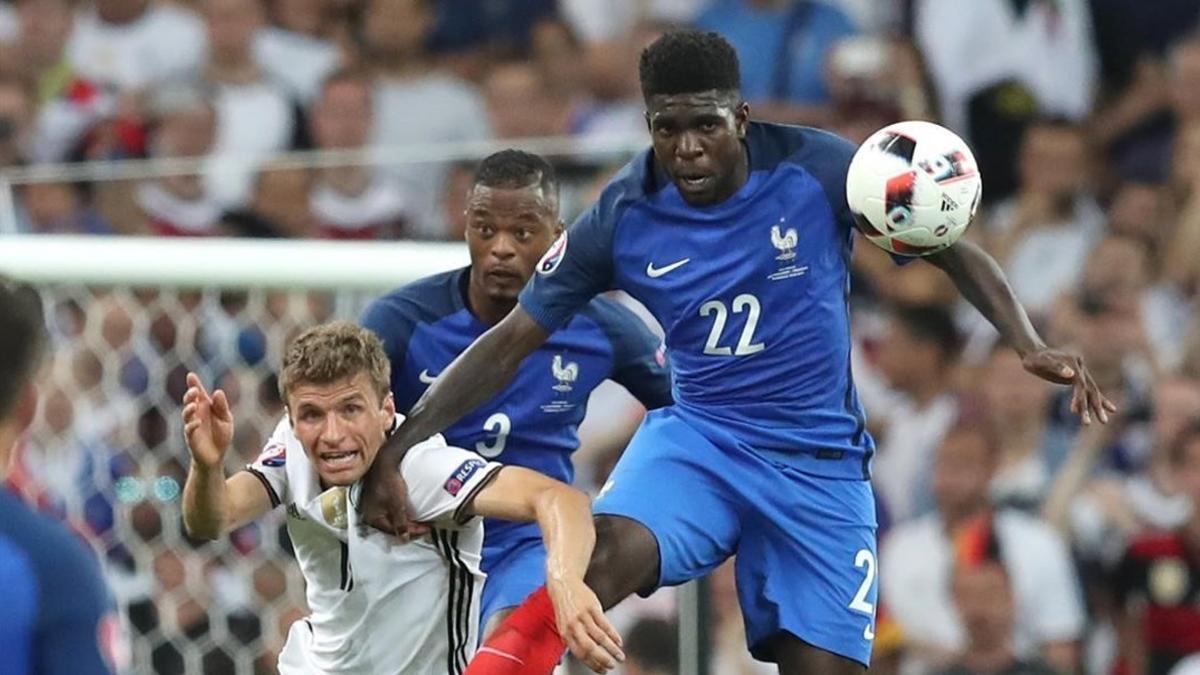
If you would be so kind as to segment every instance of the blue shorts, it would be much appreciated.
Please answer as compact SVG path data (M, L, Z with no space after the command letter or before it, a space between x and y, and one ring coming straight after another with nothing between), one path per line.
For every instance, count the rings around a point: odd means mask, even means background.
M520 540L497 556L485 555L484 571L487 575L482 591L480 619L480 636L490 619L497 611L518 606L532 593L545 583L546 552L541 538Z
M869 665L877 590L875 507L869 481L831 479L802 473L733 443L714 444L709 437L726 437L716 429L703 434L703 424L683 418L678 411L670 408L650 412L623 455L595 505L595 513L628 517L646 526L657 539L661 562L659 585L676 585L705 575L735 554L735 577L750 651L757 660L778 661L771 652L772 638L787 632L814 646Z

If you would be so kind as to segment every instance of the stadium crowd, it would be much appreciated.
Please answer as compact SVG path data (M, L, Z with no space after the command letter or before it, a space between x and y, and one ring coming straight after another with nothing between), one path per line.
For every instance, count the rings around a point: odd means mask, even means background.
M1200 673L1200 98L1200 5L1192 0L416 0L14 0L0 3L0 163L9 167L90 160L203 157L203 172L135 181L20 184L15 191L18 230L29 233L461 240L471 161L405 162L405 146L557 136L577 137L583 148L646 141L636 69L638 50L668 25L690 24L719 31L741 52L745 94L756 118L823 126L858 141L888 122L915 117L940 121L971 141L985 179L982 209L969 234L998 259L1035 323L1051 342L1078 350L1119 412L1109 425L1080 426L1068 409L1070 393L1034 379L932 265L895 265L883 252L859 242L852 289L856 380L878 448L873 476L879 502L881 595L873 670L906 673L1076 672L1157 675ZM270 672L288 624L304 613L300 576L290 561L282 516L207 545L188 541L180 528L179 494L188 466L177 416L189 369L224 388L242 417L235 444L242 464L254 458L282 411L271 364L297 329L332 317L354 317L368 297L332 294L50 288L56 348L38 427L19 455L10 486L75 525L100 552L130 629L134 672ZM627 639L629 675L677 673L670 592L614 610ZM607 391L592 405L581 462L581 487L596 492L641 413L633 402ZM710 579L710 673L736 675L774 671L746 656L729 564ZM557 157L567 184L563 211L577 214L617 166L574 157ZM309 149L362 151L360 162L317 169L273 168L271 154Z

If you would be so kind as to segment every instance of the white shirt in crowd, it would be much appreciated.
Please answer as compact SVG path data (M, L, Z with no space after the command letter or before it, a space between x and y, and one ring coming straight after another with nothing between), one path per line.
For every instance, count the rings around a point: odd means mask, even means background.
M440 239L445 237L444 219L439 207L449 163L445 161L406 163L405 146L418 145L427 148L434 144L486 140L493 136L482 97L469 83L447 75L432 74L414 78L380 78L375 91L373 144L381 154L386 169L402 180L413 199L411 212L413 217L411 235L418 238Z
M296 124L294 107L285 89L267 80L241 85L222 84L217 87L214 103L217 115L216 135L205 173L205 187L209 195L224 207L233 208L245 205L251 197L258 168L274 154L290 147Z
M173 80L195 78L203 66L207 45L207 38L203 23L193 12L173 5L152 3L141 17L127 24L115 25L103 23L94 10L86 10L77 17L73 31L66 47L67 60L77 73L95 83L115 86L124 91L140 90Z
M247 468L262 480L274 504L284 506L296 558L305 580L309 616L292 624L278 664L281 675L339 672L413 674L462 673L475 649L479 619L479 599L484 577L479 568L483 535L482 520L461 513L477 492L488 484L500 467L468 451L448 446L439 434L416 446L403 459L400 470L408 485L410 508L416 519L434 525L430 535L407 544L362 525L357 514L358 486L322 489L317 473L284 417L259 457Z
M1016 612L1014 646L1020 657L1035 657L1044 643L1079 640L1085 625L1079 586L1067 547L1059 535L1045 522L1016 511L1002 510L995 517L996 534L1013 588ZM940 516L935 513L895 528L882 543L880 554L881 599L899 623L907 638L915 642L956 650L965 648L965 633L953 602L950 585L953 566L954 546L947 536Z
M365 190L356 195L348 195L337 190L327 183L321 182L314 186L309 195L310 209L325 236L341 236L351 238L358 234L369 234L373 237L390 233L391 228L405 220L409 199L398 179L387 173L375 172Z
M338 47L330 42L276 27L268 27L257 31L252 47L255 62L275 81L285 86L293 97L307 106L315 100L326 77L339 67L342 60Z
M1091 35L1091 19L1087 0L1040 0L1031 3L1024 13L1018 17L1010 0L918 0L915 6L915 38L929 68L941 102L943 120L951 128L966 134L967 104L972 95L988 86L1010 79L1018 80L1029 88L1043 114L1079 119L1090 113L1098 76L1098 61Z

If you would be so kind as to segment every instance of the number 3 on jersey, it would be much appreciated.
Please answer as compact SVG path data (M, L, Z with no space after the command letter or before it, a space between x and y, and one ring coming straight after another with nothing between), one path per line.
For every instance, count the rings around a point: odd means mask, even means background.
M495 413L488 417L483 426L484 431L496 435L489 441L477 441L475 448L477 453L486 458L495 458L503 452L512 426L510 418L505 413Z
M729 313L724 303L719 300L711 300L704 303L699 310L700 317L715 316L704 349L704 354L718 356L747 356L761 351L766 347L762 342L754 343L754 335L761 313L761 306L757 297L751 294L741 294L735 297L731 305L733 313L738 314L745 312L747 317L735 348L718 344L723 334Z

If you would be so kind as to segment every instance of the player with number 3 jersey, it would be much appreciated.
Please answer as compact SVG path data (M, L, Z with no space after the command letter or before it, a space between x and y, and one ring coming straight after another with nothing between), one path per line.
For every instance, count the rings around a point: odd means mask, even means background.
M472 258L470 267L428 277L395 290L369 305L361 322L383 339L392 367L392 387L398 411L408 411L435 378L459 353L511 310L539 260L563 229L558 214L558 187L553 168L540 157L511 149L482 160L468 196L466 236ZM571 455L578 445L577 429L584 416L589 395L606 378L619 383L650 409L671 404L670 379L661 342L632 311L606 298L592 300L523 363L514 381L502 392L442 432L448 442L504 464L530 468L569 484L575 479ZM487 574L481 614L483 623L517 605L545 582L545 550L536 524L487 520L482 570Z

